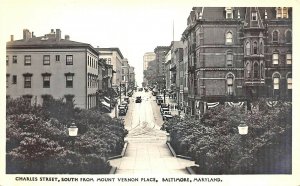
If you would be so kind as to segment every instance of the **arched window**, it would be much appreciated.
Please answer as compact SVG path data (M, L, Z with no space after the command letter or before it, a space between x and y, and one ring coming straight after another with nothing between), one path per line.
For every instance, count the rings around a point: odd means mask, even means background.
M260 70L261 76L260 74L262 80L263 78L264 80L264 65L265 64L261 63L261 72Z
M263 54L263 42L260 42L260 48L259 46L260 50L260 54Z
M231 32L227 32L226 35L226 44L232 44L233 40L233 37Z
M249 56L250 54L250 43L248 41L246 44L246 55Z
M233 66L233 56L232 51L227 51L226 58L226 65L229 66Z
M273 76L273 95L276 96L274 95L278 96L279 95L280 81L280 74L279 73L275 73Z
M292 56L291 52L287 52L286 57L286 64L292 64Z
M278 42L278 33L279 35L278 31L273 31L273 42Z
M234 76L232 74L228 74L228 75L226 79L227 87L227 94L229 95L233 95L234 93L234 88L233 90L234 82Z
M292 33L289 29L287 32L286 30L286 34L285 37L287 38L285 38L287 43L291 43L292 41Z
M258 54L257 42L254 42L253 45L253 54Z
M279 55L278 51L275 51L272 56L272 61L274 65L278 65L279 61Z
M251 66L249 60L246 64L246 78L251 78Z
M253 76L254 78L258 78L259 74L259 67L257 62L255 62L253 68Z
M292 75L290 72L287 76L287 89L290 90L292 89Z

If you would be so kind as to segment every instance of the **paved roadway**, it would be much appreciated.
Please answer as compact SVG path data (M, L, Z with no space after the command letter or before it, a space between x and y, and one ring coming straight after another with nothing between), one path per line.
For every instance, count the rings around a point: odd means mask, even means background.
M146 92L135 92L130 101L128 113L123 117L125 121L125 127L129 132L126 139L129 143L125 156L123 158L112 160L110 162L112 166L116 166L117 170L116 174L128 174L132 175L147 174L189 174L184 168L195 164L191 161L173 157L166 144L166 132L159 130L163 122L160 114L159 107L155 101L155 96L151 96L151 92ZM135 96L142 96L142 103L135 103Z

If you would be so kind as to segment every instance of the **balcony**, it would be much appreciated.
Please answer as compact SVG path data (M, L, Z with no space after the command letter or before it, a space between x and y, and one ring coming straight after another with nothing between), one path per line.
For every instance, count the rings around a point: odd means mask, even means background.
M245 86L261 86L265 85L265 79L255 78L245 78L245 82L244 80Z

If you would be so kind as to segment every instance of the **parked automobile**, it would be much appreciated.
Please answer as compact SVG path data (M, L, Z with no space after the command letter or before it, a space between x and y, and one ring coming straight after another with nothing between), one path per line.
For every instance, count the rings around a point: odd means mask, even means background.
M128 103L126 101L122 101L120 105L121 107L124 106L126 110L127 113L128 107Z
M163 99L158 99L157 102L158 105L161 105L163 103Z
M168 120L174 117L172 116L170 111L164 111L163 116L162 114L163 120Z
M143 88L139 88L138 91L143 91Z
M162 108L169 108L169 104L163 103L159 106Z
M127 111L127 109L123 106L119 106L119 115L126 115Z
M133 91L129 92L126 94L130 97L132 97L133 93Z
M137 103L141 103L142 99L141 100L141 96L137 96L135 102Z
M160 110L162 116L164 112L165 111L169 111L169 108L167 107L161 107Z

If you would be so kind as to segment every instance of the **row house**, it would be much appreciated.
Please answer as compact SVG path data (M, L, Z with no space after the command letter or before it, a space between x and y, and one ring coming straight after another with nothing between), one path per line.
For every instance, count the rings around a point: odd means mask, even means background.
M194 7L189 16L187 22L187 27L183 34L183 41L187 47L184 51L184 59L188 59L188 100L189 112L193 115L198 115L204 112L206 108L219 104L238 104L249 103L253 100L262 97L270 98L274 100L282 99L291 101L292 95L292 9L287 7L246 7ZM251 104L247 104L249 109Z
M33 104L42 104L51 97L58 99L63 97L66 102L72 103L77 107L88 109L97 106L98 77L99 79L98 68L98 60L99 52L89 44L73 41L72 42L67 34L62 40L60 29L51 29L50 33L40 37L37 37L27 29L23 29L23 39L15 41L13 35L10 40L6 45L6 92L7 98L12 98L23 97Z
M122 82L122 65L124 58L119 48L96 48L96 50L100 53L99 56L100 59L106 61L106 64L111 65L112 65L114 73L113 72L112 83L112 87L115 92L119 92L120 85Z

